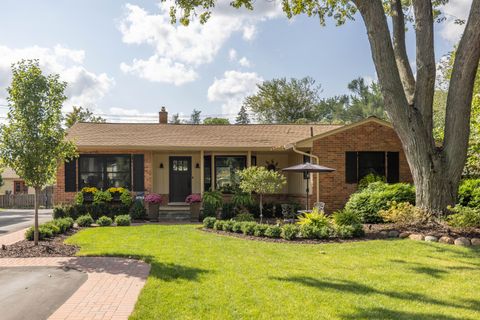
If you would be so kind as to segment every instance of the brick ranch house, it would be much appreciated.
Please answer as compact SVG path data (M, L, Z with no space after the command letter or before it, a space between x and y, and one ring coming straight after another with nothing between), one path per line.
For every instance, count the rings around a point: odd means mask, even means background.
M310 204L318 200L326 203L326 210L330 212L342 208L362 177L371 172L386 176L388 182L411 182L411 174L398 137L389 123L372 117L349 125L295 124L205 125L167 124L168 113L162 107L158 124L94 123L78 123L68 130L68 138L75 142L80 156L74 161L59 165L54 197L56 203L67 203L72 201L76 192L87 186L105 189L111 186L127 188L136 192L155 193L162 194L163 206L183 204L187 195L193 193L202 194L207 190L226 190L235 182L235 170L254 165L266 167L277 170L318 158L319 164L336 169L333 173L312 174L310 190ZM279 194L271 195L267 201L287 202L292 201L305 203L306 179L301 173L288 173L286 185Z

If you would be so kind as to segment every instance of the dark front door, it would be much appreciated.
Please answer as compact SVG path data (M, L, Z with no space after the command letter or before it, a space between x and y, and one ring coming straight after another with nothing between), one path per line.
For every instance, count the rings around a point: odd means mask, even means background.
M187 196L191 194L191 183L192 178L191 165L191 157L170 157L169 172L169 202L184 202Z

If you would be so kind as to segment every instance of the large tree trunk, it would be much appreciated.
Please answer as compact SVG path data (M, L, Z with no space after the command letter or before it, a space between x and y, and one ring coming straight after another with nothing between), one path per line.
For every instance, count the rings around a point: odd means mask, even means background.
M39 225L38 216L39 198L41 189L39 187L35 187L35 191L34 208L34 245L38 245L39 239Z

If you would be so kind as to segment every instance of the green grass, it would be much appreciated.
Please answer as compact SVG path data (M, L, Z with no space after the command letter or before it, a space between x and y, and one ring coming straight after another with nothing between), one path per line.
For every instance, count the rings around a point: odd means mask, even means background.
M151 226L99 228L83 230L66 241L81 246L80 255L111 255L140 257L152 264L151 274L138 300L132 319L427 319L431 320L480 319L480 250L406 240L352 242L339 244L305 245L252 241L202 232L192 225L169 226L149 225Z

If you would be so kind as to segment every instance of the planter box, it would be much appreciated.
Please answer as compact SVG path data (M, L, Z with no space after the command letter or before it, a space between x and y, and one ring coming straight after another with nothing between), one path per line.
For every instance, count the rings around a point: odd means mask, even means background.
M149 220L152 221L158 221L159 214L159 210L160 204L157 204L147 203L146 206L147 215Z
M195 202L190 204L190 207L191 221L195 221L196 222L200 221L200 214L201 206L201 202Z

